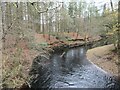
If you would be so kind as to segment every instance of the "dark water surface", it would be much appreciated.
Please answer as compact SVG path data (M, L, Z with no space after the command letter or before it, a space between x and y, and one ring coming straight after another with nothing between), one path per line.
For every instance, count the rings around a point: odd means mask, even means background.
M103 70L98 67L87 60L86 55L86 49L85 51L84 47L79 47L81 48L77 48L71 49L64 54L63 57L61 57L62 53L57 54L57 53L52 55L51 60L50 66L48 71L42 74L44 76L43 78L38 80L35 86L35 87L42 88L46 88L54 90L55 88L59 89L57 88L113 88L113 90L118 89L119 89L119 84L115 79L114 77L107 73Z

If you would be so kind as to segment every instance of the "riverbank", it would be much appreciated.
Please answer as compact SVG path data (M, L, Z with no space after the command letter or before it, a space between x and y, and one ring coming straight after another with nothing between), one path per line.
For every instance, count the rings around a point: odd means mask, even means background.
M109 45L107 45L98 47L91 49L90 48L87 52L87 56L88 60L89 60L100 67L101 68L107 72L115 76L118 76L118 66L117 61L118 63L117 59L118 61L118 55L114 52L113 51L115 48L113 44Z
M43 57L46 53L47 54L46 58L49 58L49 52L54 52L54 50L59 49L61 49L61 47L71 47L78 46L82 45L86 43L85 40L87 38L81 37L83 36L78 35L75 33L66 33L62 34L62 37L59 33L56 37L56 33L54 37L54 35L50 35L50 39L48 34L42 35L44 34L40 34L34 33L36 34L32 34L34 38L34 40L29 41L26 39L20 39L18 43L14 45L15 41L14 36L9 36L8 34L6 41L5 45L6 45L5 51L4 49L2 56L3 54L2 72L3 70L2 76L3 80L2 82L2 86L5 88L19 88L23 86L24 88L24 82L25 84L29 83L27 82L29 78L29 72L33 63L33 61L36 57L42 55ZM87 41L87 43L92 42L92 39L91 41ZM93 40L94 42L94 39Z

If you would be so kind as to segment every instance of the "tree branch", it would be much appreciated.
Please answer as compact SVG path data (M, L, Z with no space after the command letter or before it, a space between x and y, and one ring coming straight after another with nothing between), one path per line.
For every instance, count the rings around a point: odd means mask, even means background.
M50 9L49 10L49 6L46 10L42 11L38 10L37 7L34 6L34 7L40 15L40 13L42 13L52 10L54 10L60 7L61 5L58 6L54 8ZM45 4L44 3L44 5L45 5Z

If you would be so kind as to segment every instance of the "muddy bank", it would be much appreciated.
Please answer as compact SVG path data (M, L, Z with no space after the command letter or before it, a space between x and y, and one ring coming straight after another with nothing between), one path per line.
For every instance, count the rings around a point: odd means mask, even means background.
M93 48L94 49L89 49L87 52L87 56L88 60L89 60L100 67L101 68L107 72L115 76L118 76L119 72L118 71L118 67L117 63L116 63L118 59L118 55L112 52L115 48L113 44L109 45L107 45L99 47Z

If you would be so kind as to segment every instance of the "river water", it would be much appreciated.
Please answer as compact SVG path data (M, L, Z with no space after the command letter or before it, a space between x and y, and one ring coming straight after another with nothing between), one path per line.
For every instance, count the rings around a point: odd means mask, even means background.
M79 47L81 48L77 48L71 49L65 52L63 56L62 53L54 53L51 58L51 63L49 65L49 69L41 75L43 75L41 79L40 77L39 80L35 83L34 83L33 87L38 88L46 88L52 90L60 88L65 89L72 88L76 89L74 88L112 88L113 90L118 89L120 88L120 86L118 82L117 81L114 77L98 67L90 62L86 57L86 51L84 47Z

